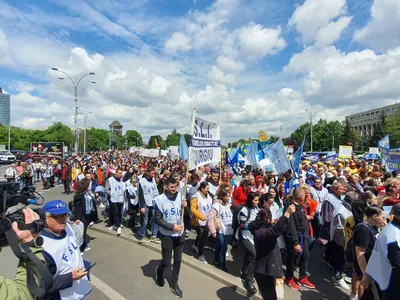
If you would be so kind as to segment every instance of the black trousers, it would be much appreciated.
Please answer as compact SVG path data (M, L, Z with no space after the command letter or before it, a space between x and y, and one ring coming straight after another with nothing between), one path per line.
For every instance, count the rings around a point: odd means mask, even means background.
M255 273L255 278L261 294L263 299L268 300L277 300L276 287L276 278L274 277L259 273Z
M64 192L67 194L71 193L70 189L71 185L71 181L69 180L64 180L63 185L64 183Z
M331 249L330 249L334 255L332 255L331 260L333 264L334 270L334 275L339 277L341 277L336 279L338 279L342 278L342 273L343 273L346 261L345 260L345 250L339 245L336 242L332 241L331 244Z
M110 209L109 207L112 217L112 221L113 223L109 225L111 226L113 225L117 227L117 228L121 226L122 209L123 203L114 203L110 201Z
M307 273L308 263L310 255L309 250L309 246L307 242L307 241L306 237L304 240L304 244L302 253L296 253L293 248L293 246L288 246L291 248L287 250L287 259L286 276L286 280L292 279L294 275L293 274L295 269L298 264L299 266L299 273L300 275L299 280L303 279L303 278L307 277ZM291 245L290 242L287 242L286 245Z
M172 274L171 283L176 285L178 282L181 264L182 258L182 253L184 248L185 234L179 237L174 237L164 236L160 235L161 244L162 248L162 259L159 266L158 265L158 270L159 274L163 274L165 269L169 267L171 263L172 255L173 251L174 258Z
M195 241L195 244L198 248L198 252L199 256L203 255L204 251L204 245L206 240L208 236L208 230L206 226L194 226L195 229L197 234Z
M255 261L256 257L256 253L254 245L248 240L246 239L241 239L241 241L245 251L245 254L242 269L242 279L248 280L252 280L254 277Z

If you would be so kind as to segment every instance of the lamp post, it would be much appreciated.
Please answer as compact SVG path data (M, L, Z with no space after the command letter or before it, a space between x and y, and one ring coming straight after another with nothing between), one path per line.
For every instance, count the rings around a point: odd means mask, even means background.
M86 153L86 135L87 123L87 119L90 114L93 114L92 112L78 112L78 114L80 114L84 116L84 143L83 152ZM97 116L97 114L94 114L95 115L93 116Z
M308 112L310 116L310 127L311 135L310 133L311 137L311 152L313 152L313 119L316 114L324 111L325 110L321 110L313 112L309 110L306 110L306 112Z
M68 78L71 82L74 89L74 100L75 104L74 117L74 123L75 131L74 136L75 140L74 149L76 153L78 150L78 141L77 132L78 130L77 125L78 105L78 88L81 81L84 77L91 75L96 75L94 74L96 73L92 72L85 74L79 78L79 80L75 78L75 82L70 75L63 71L58 69L58 68L53 67L52 70L55 71L62 73L68 77ZM61 80L63 80L67 78L61 77L57 78ZM96 83L93 81L91 81L91 83Z

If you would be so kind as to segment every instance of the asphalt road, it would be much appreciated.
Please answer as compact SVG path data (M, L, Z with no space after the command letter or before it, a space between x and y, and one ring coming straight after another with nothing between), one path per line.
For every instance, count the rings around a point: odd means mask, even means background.
M97 263L92 270L92 284L93 290L87 299L111 299L115 300L122 299L176 299L169 290L167 283L162 289L154 284L154 278L155 268L161 258L159 253L145 248L119 238L95 231L89 230L91 252L85 252L85 258ZM182 264L179 284L184 293L184 299L227 299L231 300L242 299L248 299L221 283L187 266ZM345 292L335 287L331 280L332 273L321 261L321 249L316 248L312 253L309 265L312 280L317 286L317 290L309 290L305 289L300 292L293 291L285 287L285 299L293 300L346 299L349 292ZM17 261L10 250L6 248L0 255L1 262L0 267L0 275L10 278L14 277ZM72 199L72 195L68 196L61 194L62 186L43 192L45 200L61 199L67 202ZM168 271L166 278L170 276Z

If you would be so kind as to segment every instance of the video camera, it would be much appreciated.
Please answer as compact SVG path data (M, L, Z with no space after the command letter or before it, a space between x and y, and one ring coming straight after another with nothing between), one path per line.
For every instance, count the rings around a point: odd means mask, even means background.
M44 229L45 221L45 215L41 208L32 208L41 218L30 224L25 224L25 218L22 210L25 206L30 204L41 205L36 199L31 199L31 197L36 198L34 188L28 187L24 187L20 192L18 183L10 182L0 182L0 247L8 246L8 243L5 231L10 230L13 222L17 222L19 230L25 230L29 229L34 235Z

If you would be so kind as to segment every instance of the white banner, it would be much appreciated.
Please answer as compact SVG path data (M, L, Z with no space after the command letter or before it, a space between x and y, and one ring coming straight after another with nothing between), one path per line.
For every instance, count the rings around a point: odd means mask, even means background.
M189 170L192 170L200 166L206 165L212 163L217 163L221 161L220 127L216 123L212 123L201 119L196 117L194 110L192 118L192 137L191 144L189 148Z

